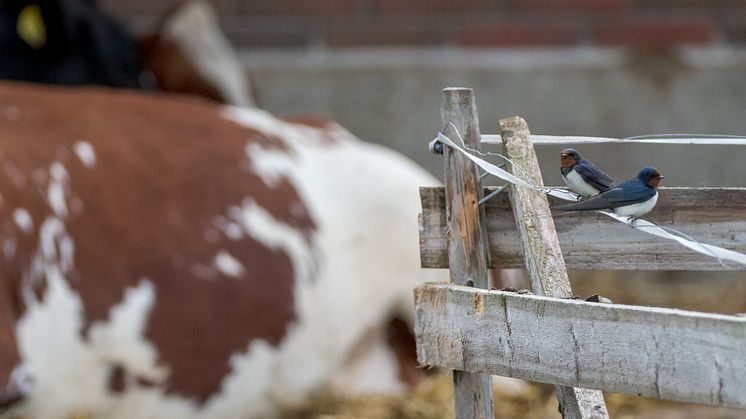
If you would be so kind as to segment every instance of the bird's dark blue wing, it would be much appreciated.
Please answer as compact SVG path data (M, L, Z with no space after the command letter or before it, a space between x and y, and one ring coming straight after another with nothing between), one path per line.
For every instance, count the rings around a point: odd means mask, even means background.
M574 165L574 170L589 184L601 192L605 191L611 188L611 186L613 179L608 175L589 161L584 160Z
M609 208L612 208L639 203L646 201L651 198L657 193L655 189L648 186L638 179L632 179L622 183L609 191L621 190L621 192L616 192L607 196L611 204L614 204Z
M648 187L638 180L634 179L623 183L617 186L591 198L574 203L552 207L555 209L573 211L611 209L619 207L643 202L653 197L656 193L655 189Z
M606 192L584 200L574 203L556 206L552 207L552 209L556 209L570 211L599 210L613 208L613 204L610 200L608 194L615 195L617 192L615 188L606 191ZM619 190L620 194L623 191Z

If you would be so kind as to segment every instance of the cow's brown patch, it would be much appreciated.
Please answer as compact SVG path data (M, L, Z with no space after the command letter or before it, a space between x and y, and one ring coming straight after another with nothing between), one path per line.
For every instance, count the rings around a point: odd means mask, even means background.
M11 387L0 390L0 415L7 409L11 407L24 400L24 395L19 389L14 387Z
M113 393L119 393L123 392L126 388L126 371L124 367L120 364L116 364L111 367L109 374L108 381L108 390Z
M416 343L413 330L407 323L398 318L394 318L389 323L387 329L387 342L395 354L399 369L399 379L404 383L411 385L415 385L424 379L427 375L426 370L420 368L416 360Z
M302 116L283 117L282 120L289 123L298 124L312 127L322 129L327 128L336 123L332 120L328 118L322 117L317 117L301 115Z
M18 285L38 245L38 225L53 212L45 202L46 192L44 181L35 186L32 173L41 173L58 160L70 174L70 200L82 202L82 212L73 212L63 221L75 245L75 270L68 278L82 298L88 323L107 319L111 307L123 300L125 288L136 286L143 277L154 284L156 300L147 325L146 336L157 348L160 362L170 368L169 389L202 401L216 390L229 369L228 358L232 353L245 351L251 339L264 339L275 345L284 336L288 323L294 319L292 262L286 252L269 249L251 238L231 240L221 233L206 239L206 232L214 228L214 218L249 197L275 217L309 237L315 227L294 187L286 181L271 188L247 168L249 162L243 150L248 141L282 150L282 142L221 118L219 108L202 100L93 88L55 88L0 82L0 106L13 106L14 119L4 118L0 108L0 162L11 162L30 179L24 187L13 184L8 175L0 174L2 229L18 236L18 247L10 263L0 265L2 279ZM194 266L211 265L218 251L226 251L242 263L246 271L242 279L224 278L205 279ZM26 237L9 223L9 209L23 207L30 212L36 230ZM94 167L85 167L71 150L76 141L90 142L97 158Z
M151 35L141 41L144 65L150 70L161 88L167 92L185 93L209 98L219 102L225 103L228 99L221 94L216 87L205 79L192 61L178 44L159 35Z
M7 278L3 277L0 280L0 411L5 408L21 400L22 396L21 394L11 381L11 376L14 370L20 364L20 358L17 350L15 336L15 320L14 305L11 298L11 293Z

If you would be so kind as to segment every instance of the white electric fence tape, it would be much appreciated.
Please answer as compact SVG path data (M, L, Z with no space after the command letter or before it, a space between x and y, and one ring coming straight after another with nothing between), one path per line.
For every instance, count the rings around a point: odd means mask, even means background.
M702 243L688 237L682 233L667 227L662 227L648 221L625 216L620 216L612 212L597 211L641 231L663 238L677 242L690 249L708 256L718 259L721 264L727 268L723 261L727 260L746 265L746 255L716 246ZM451 147L465 156L488 173L515 185L541 191L564 200L577 201L578 195L563 189L541 187L530 183L473 154L471 150L467 150L454 125L450 124L456 132L462 144L457 144L442 133L438 133L437 138L432 141L439 141ZM638 142L642 140L629 140L593 137L565 137L543 136L530 136L533 141L550 140L555 142L545 142L541 144L562 144L575 141L567 141L568 138L589 141L577 143L606 142ZM730 142L717 142L717 144L739 144L746 145L746 137L733 137L719 136L717 137L708 137L707 140L726 141ZM485 141L485 137L492 137L501 138L498 136L482 136L482 143L498 143L489 138ZM691 141L704 141L705 137L697 138L689 137L682 140ZM670 140L659 139L655 142L670 143ZM495 153L490 154L498 156L510 162L506 157ZM680 144L700 144L697 142L683 142ZM703 142L703 144L713 144L710 142ZM648 142L654 140L644 140Z
M621 138L578 136L561 136L539 135L531 135L532 142L536 145L592 144L606 144L610 143L627 144L666 144L689 145L746 145L746 136L726 135L713 135L709 136L705 135L687 134L662 134L658 135L647 135ZM481 142L487 144L503 144L500 135L481 135Z
M484 170L493 175L508 182L535 190L539 190L551 195L565 200L574 201L578 201L578 195L564 189L560 189L541 187L533 185L523 180L493 164L482 159L465 150L462 146L458 145L442 133L438 133L437 140L456 149ZM499 156L508 161L504 156Z

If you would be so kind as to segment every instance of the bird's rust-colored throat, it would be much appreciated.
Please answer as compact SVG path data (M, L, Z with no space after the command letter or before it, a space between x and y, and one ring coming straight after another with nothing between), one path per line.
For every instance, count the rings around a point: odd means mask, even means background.
M561 167L570 167L577 163L576 162L573 158L568 155L563 153L562 155L561 153Z

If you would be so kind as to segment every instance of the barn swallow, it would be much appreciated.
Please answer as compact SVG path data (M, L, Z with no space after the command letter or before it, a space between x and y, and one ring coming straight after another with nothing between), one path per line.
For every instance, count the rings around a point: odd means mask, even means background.
M575 149L569 148L561 151L561 171L564 181L570 190L584 197L594 196L611 188L613 179L588 160L583 158Z
M571 211L598 210L611 209L616 215L638 218L650 212L656 204L658 196L656 189L660 181L663 177L658 170L652 167L645 167L638 174L636 178L624 182L595 196L579 202L570 204L553 207L560 210Z

